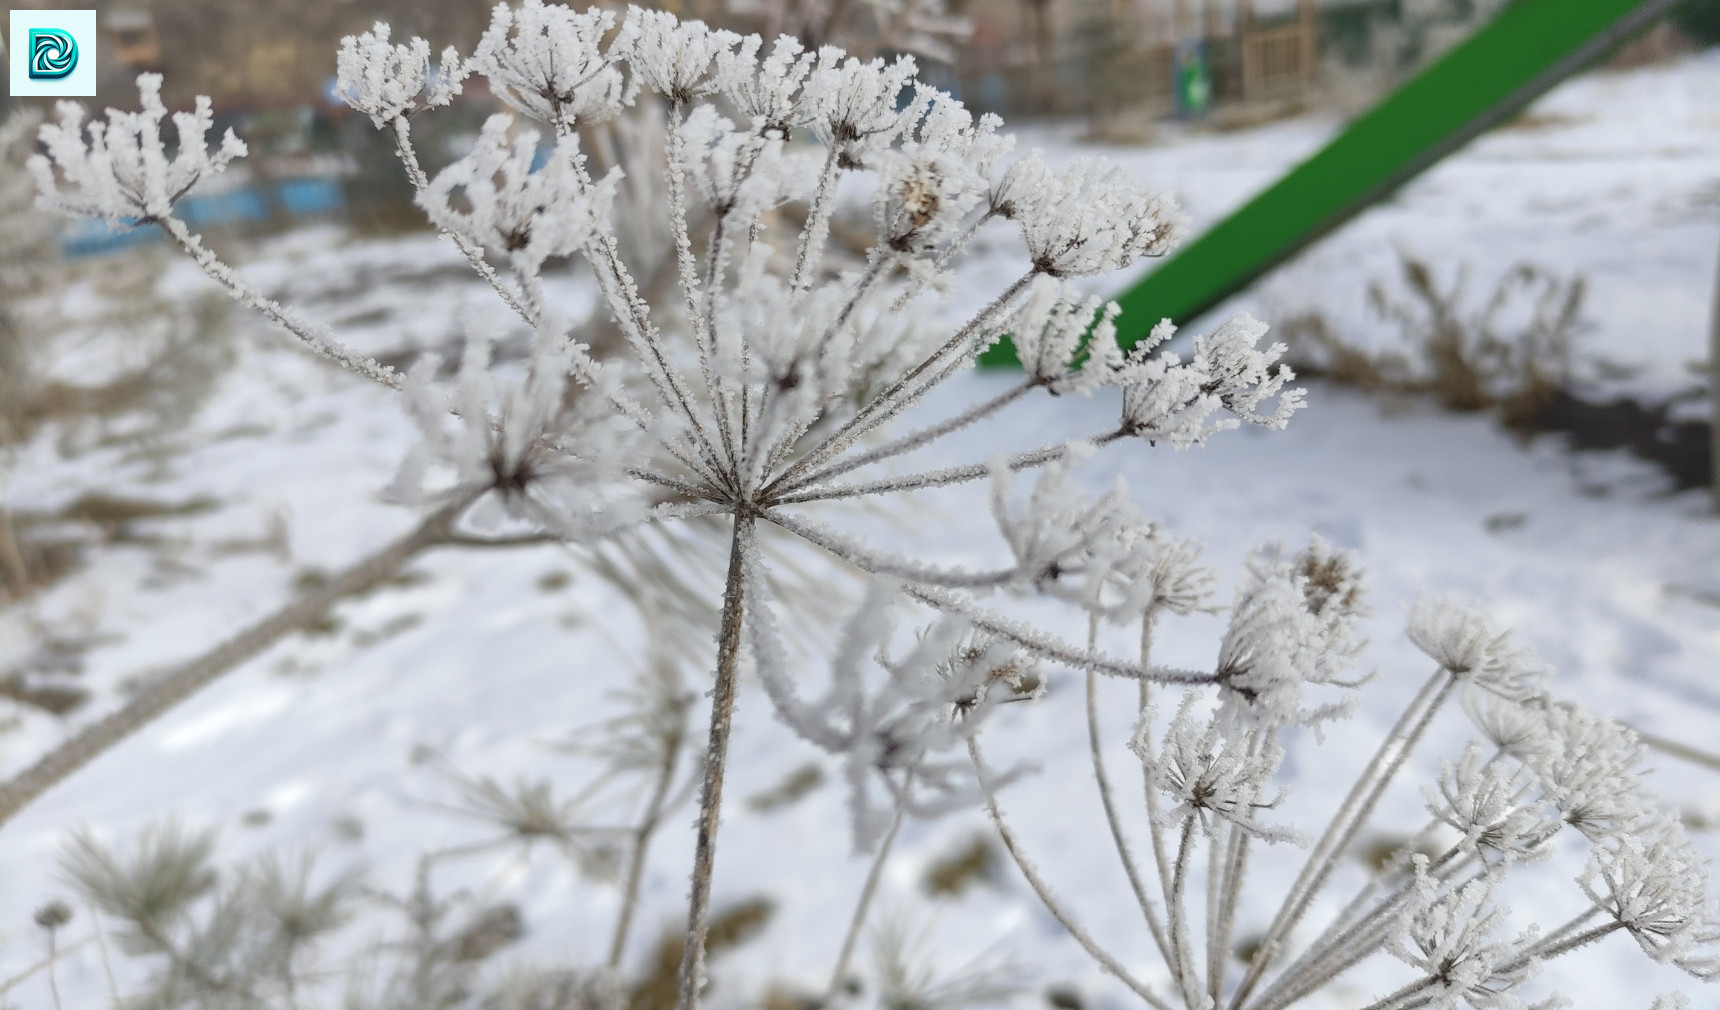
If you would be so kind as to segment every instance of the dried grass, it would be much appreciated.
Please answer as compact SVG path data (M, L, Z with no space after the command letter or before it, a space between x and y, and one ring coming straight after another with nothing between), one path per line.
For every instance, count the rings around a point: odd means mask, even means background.
M1311 313L1292 318L1283 327L1297 371L1387 397L1430 397L1445 409L1461 412L1492 411L1509 427L1521 430L1574 379L1574 345L1587 326L1581 317L1587 282L1581 275L1565 278L1534 264L1520 262L1499 279L1479 309L1469 308L1466 271L1460 269L1453 284L1442 287L1432 266L1411 254L1401 253L1401 290L1376 282L1369 289L1369 303L1377 317L1398 327L1401 339L1397 347L1366 349L1335 330L1322 314Z

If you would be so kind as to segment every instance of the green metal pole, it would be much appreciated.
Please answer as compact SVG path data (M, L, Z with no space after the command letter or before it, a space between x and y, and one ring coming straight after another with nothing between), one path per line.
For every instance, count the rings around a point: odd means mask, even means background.
M1232 215L1190 243L1120 297L1119 338L1131 346L1164 317L1185 324L1209 310L1492 127L1500 123L1676 5L1679 0L1515 0L1479 31L1350 125L1329 144ZM1017 365L1013 347L1006 340L980 359L986 365Z

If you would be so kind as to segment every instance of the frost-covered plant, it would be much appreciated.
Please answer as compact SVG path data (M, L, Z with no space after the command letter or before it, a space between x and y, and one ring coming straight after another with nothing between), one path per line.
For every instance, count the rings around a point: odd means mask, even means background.
M10 314L16 299L33 289L40 280L44 263L52 260L53 219L34 210L36 187L22 166L26 139L39 123L41 117L29 111L16 111L0 122L0 313ZM13 366L10 351L0 349L0 389L8 389L15 378L9 371Z
M217 858L214 831L191 831L171 821L150 825L124 846L111 846L87 831L74 832L61 851L62 876L77 904L92 913L72 925L69 949L100 943L115 1006L148 1006L159 1010L331 1005L317 1001L335 989L347 1010L439 1010L513 1003L542 1010L618 1010L631 981L619 974L650 844L669 813L685 802L696 776L686 769L688 694L659 634L657 657L620 699L620 711L601 723L580 727L569 750L591 760L589 782L571 795L542 779L501 780L465 774L429 752L415 756L440 781L424 799L457 822L475 825L474 837L419 853L409 881L393 881L353 864L333 874L303 854L290 857L271 851L237 862ZM524 972L499 983L487 968L530 927L518 907L478 886L450 887L446 875L473 861L502 857L503 865L530 862L540 850L550 850L586 880L623 884L607 960ZM141 980L127 979L123 998L106 954L108 944L149 971ZM55 902L37 915L51 922L49 958L34 969L53 971L55 934L69 920L64 903ZM623 808L630 823L620 827L611 818Z
M31 348L25 337L25 322L18 303L39 282L42 263L51 259L51 218L34 210L35 189L15 153L22 145L21 141L38 122L36 115L15 111L0 123L0 453L17 438L32 377L29 373ZM27 574L9 513L2 498L10 461L0 454L0 590L21 593L27 583Z
M63 871L84 902L118 927L113 936L122 953L151 962L155 970L138 1005L235 1007L290 1002L305 978L316 976L318 948L350 919L359 893L360 876L352 871L333 875L318 873L311 858L285 859L270 853L224 876L212 866L215 837L210 832L193 833L169 822L144 831L127 853L116 853L85 832L73 836L62 861Z
M156 223L232 294L352 372L400 391L423 434L391 489L397 499L508 537L591 543L624 530L719 517L729 534L677 1005L699 1005L733 713L743 665L754 668L780 721L841 762L851 795L853 841L885 858L901 820L983 803L1015 860L1052 911L1103 965L1154 1007L1289 1007L1374 951L1399 952L1417 976L1369 1010L1507 999L1534 964L1620 928L1656 957L1701 971L1714 917L1674 829L1615 787L1634 776L1629 739L1541 698L1523 656L1481 618L1436 605L1414 616L1411 635L1440 665L1323 831L1245 975L1231 979L1229 951L1253 844L1289 844L1300 835L1270 816L1287 735L1345 715L1361 587L1351 560L1319 542L1294 558L1265 552L1249 566L1211 669L1154 666L1149 648L1156 620L1207 606L1195 549L1141 516L1121 488L1092 499L1075 476L1090 454L1131 439L1186 449L1243 422L1278 429L1303 404L1262 325L1243 316L1196 340L1186 358L1160 350L1171 327L1128 349L1118 343L1113 309L1079 295L1076 282L1166 251L1179 230L1173 205L1096 161L1053 170L1036 152L1017 159L997 123L916 80L911 59L863 61L782 38L763 56L763 42L635 7L624 19L531 1L499 8L473 59L429 73L426 45L392 43L383 27L344 44L342 93L394 136L420 202L533 337L532 352L518 370L496 365L488 350L502 323L474 326L453 379L427 356L404 376L349 349L334 334L255 292L167 211L188 185L226 164L205 149L206 113L177 117L177 157L167 162L154 81L146 78L143 114L115 112L85 133L74 111L43 131L48 153L35 163L46 203L75 213ZM1093 693L1100 674L1138 684L1141 719L1131 743L1146 779L1158 898L1129 856L1102 763L1094 763L1125 866L1174 986L1160 995L1097 945L1048 891L1003 819L996 790L1026 768L994 772L981 755L980 736L1002 704L1035 698L1047 665L1085 672L1098 759ZM1465 842L1353 901L1346 915L1286 965L1295 933L1441 705L1459 693L1520 708L1532 744L1498 759L1524 763L1541 793L1601 854L1584 890L1591 911L1539 941L1489 942L1495 880L1562 832L1508 809L1474 760L1450 772L1433 819L1461 824ZM629 264L613 204L617 173L594 173L580 132L651 94L664 105L665 196L674 247L673 295L647 298ZM884 550L833 524L846 504L989 481L1004 560L992 569L940 567ZM817 550L873 578L867 601L834 641L828 688L808 698L771 574L792 551ZM915 466L916 453L1036 395L1111 395L1120 413L1091 437L939 467ZM501 114L468 155L432 179L418 166L408 121L449 98L468 70L553 134L543 143ZM939 333L904 323L982 228L1018 231L1023 261L967 320ZM887 430L1008 333L1029 365L1021 380L987 400L894 435ZM580 342L542 283L545 264L566 256L585 269L622 343L611 355ZM479 781L466 800L544 838L568 838L566 810L529 788L515 795ZM870 188L874 228L864 259L847 265L829 253L839 194ZM1010 598L1032 594L1067 603L1090 627L1087 645L1010 616ZM1095 644L1101 623L1141 627L1141 655L1113 657ZM1184 692L1167 729L1155 720L1161 686ZM903 614L929 615L916 635L897 630ZM867 885L842 958L866 917ZM1206 895L1204 944L1192 908ZM1039 472L1024 498L1013 482Z
M1220 653L1219 669L1248 668L1251 678L1221 677L1216 692L1190 687L1167 726L1144 690L1133 748L1146 774L1154 888L1135 862L1102 760L1088 679L1094 769L1117 850L1171 981L1171 993L1150 989L1077 927L1022 854L992 795L987 798L994 821L1043 900L1095 956L1152 1006L1282 1009L1299 1004L1369 959L1395 958L1410 970L1402 986L1366 1004L1366 1010L1470 1006L1482 1010L1531 1006L1528 987L1543 964L1623 930L1652 958L1710 982L1720 976L1720 926L1704 860L1643 780L1638 742L1630 732L1546 693L1540 663L1479 611L1450 599L1423 601L1410 614L1409 637L1438 667L1394 726L1312 845L1288 894L1241 966L1231 956L1252 848L1259 843L1306 842L1297 832L1261 819L1286 796L1271 790L1287 728L1341 716L1346 706L1302 707L1302 685L1355 689L1337 676L1353 648L1348 629L1360 604L1360 585L1350 559L1317 542L1291 562L1258 563L1240 591ZM1304 927L1390 786L1446 701L1457 696L1485 742L1474 743L1425 790L1429 820L1375 878L1364 882L1315 935ZM1562 845L1588 850L1588 868L1565 894L1572 917L1545 930L1533 920L1556 910L1536 865ZM1517 887L1535 903L1516 916L1498 900ZM1295 656L1339 658L1339 665L1298 666ZM1533 1007L1566 1005L1550 995Z

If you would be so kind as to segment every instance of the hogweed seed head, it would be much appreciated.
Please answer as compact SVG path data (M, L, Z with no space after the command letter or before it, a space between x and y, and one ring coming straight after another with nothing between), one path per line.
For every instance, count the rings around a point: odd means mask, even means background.
M1596 847L1580 883L1584 891L1596 905L1630 934L1647 955L1660 963L1675 963L1691 951L1715 922L1714 904L1708 894L1708 866L1677 823L1661 821L1648 830L1624 835Z
M42 207L71 215L103 218L113 224L166 220L176 203L201 182L223 171L233 159L246 155L246 145L228 128L216 150L207 149L206 137L213 124L212 105L206 96L198 96L193 112L175 112L171 117L176 135L175 152L171 159L160 127L169 114L160 97L162 75L147 72L137 78L142 109L136 113L109 109L106 118L85 124L82 106L70 102L58 103L58 121L42 124L38 137L45 153L32 156L27 164L37 183Z
M1544 707L1546 733L1543 744L1525 758L1540 780L1543 789L1569 825L1597 843L1632 830L1653 808L1653 799L1637 770L1644 748L1633 732L1570 703L1552 703Z
M1451 597L1418 600L1409 616L1408 635L1414 644L1458 679L1512 700L1521 700L1540 693L1544 670L1532 654L1518 646L1508 632L1497 627L1489 617L1476 607Z
M604 122L614 117L631 96L613 54L604 53L601 42L615 27L615 14L596 7L578 13L563 5L525 0L515 9L502 2L495 6L492 21L472 55L470 70L486 78L496 95L518 111L540 121L570 128L577 123Z
M1487 876L1455 888L1444 886L1429 873L1426 856L1415 856L1415 881L1412 898L1401 914L1387 942L1387 951L1425 975L1424 989L1434 1007L1455 1008L1465 1003L1480 1010L1505 1010L1522 1006L1512 993L1535 974L1539 962L1529 955L1536 937L1532 929L1507 942L1490 939L1504 923L1504 911L1492 902L1498 878Z
M1143 718L1130 745L1147 770L1149 780L1174 804L1160 812L1165 826L1176 826L1191 817L1209 837L1220 819L1263 841L1307 843L1305 836L1291 828L1266 826L1256 819L1257 811L1274 807L1287 795L1283 790L1270 800L1262 799L1282 761L1284 751L1270 735L1258 731L1240 736L1227 734L1221 720L1196 716L1194 708L1197 698L1192 693L1185 698L1159 748L1153 748L1151 718Z
M1560 826L1560 821L1547 813L1540 798L1523 796L1533 777L1524 769L1510 771L1485 758L1480 748L1471 744L1456 763L1445 762L1437 786L1424 789L1432 817L1459 832L1461 848L1509 861L1540 858L1551 852L1544 844Z
M444 50L438 63L432 68L429 43L418 37L403 45L390 43L391 27L379 21L371 31L343 38L337 58L336 96L346 105L369 116L378 129L430 108L448 106L462 91L463 81L471 70L452 46Z

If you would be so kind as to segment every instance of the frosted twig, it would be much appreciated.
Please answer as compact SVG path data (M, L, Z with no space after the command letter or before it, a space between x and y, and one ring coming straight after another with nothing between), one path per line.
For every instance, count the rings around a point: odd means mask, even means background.
M400 373L341 345L331 330L324 325L308 321L253 288L211 250L176 217L168 216L155 221L206 274L224 287L235 300L257 311L284 329L318 354L365 378L394 390L400 390L404 381Z
M965 324L944 344L874 397L859 412L788 467L763 490L767 495L788 484L800 473L840 454L872 428L868 424L874 414L889 410L904 391L920 376L934 367L953 351L966 346L990 320L1001 314L1030 283L1034 275L1030 272L1012 284Z
M919 565L902 555L876 550L806 518L787 515L777 510L762 512L762 518L829 552L838 558L871 574L926 586L967 589L989 589L1005 586L1019 579L1019 572L1013 568L990 571L968 572Z
M894 478L885 478L865 483L812 489L786 494L774 500L773 504L797 504L872 496L900 491L913 491L947 486L990 478L994 472L993 466L988 463L955 466ZM1068 453L1068 442L1010 455L1002 461L1005 468L1012 472L1032 469L1060 461ZM1108 433L1086 441L1101 445L1116 437Z
M518 293L509 288L485 258L482 249L465 237L450 229L443 228L440 233L451 240L473 269L524 322L534 327L539 324L538 314L526 306ZM422 167L411 139L409 118L402 116L394 120L397 154L415 191L423 193L431 182Z
M669 807L668 800L685 738L678 726L661 745L661 759L645 809L633 833L625 880L623 884L621 909L616 921L606 963L611 971L619 969L632 923L637 910L649 846Z
M882 842L869 870L824 994L822 1007L833 1008L836 1004L838 995L846 979L848 968L861 930L864 925L883 870L904 819L905 808L898 803L891 825Z
M1167 902L1171 948L1170 968L1182 992L1185 1006L1193 1007L1202 1005L1198 995L1201 985L1195 969L1185 897L1195 824L1193 812L1183 816Z
M716 845L742 641L744 595L748 566L753 563L755 523L750 516L735 518L723 600L709 736L699 801L686 940L679 975L678 1010L695 1010L702 986Z
M0 997L43 971L52 971L52 967L61 959L92 942L92 938L85 938L64 947L60 947L11 976L0 980Z
M816 269L819 255L827 237L833 205L835 181L840 171L840 147L832 145L826 157L797 246L795 263L791 277L791 287L804 289L810 286L812 271Z
M394 575L406 562L425 549L446 540L455 519L473 500L469 496L453 501L421 522L412 532L362 560L276 612L197 657L156 678L115 711L86 726L0 786L0 826L44 792L225 673L237 667L288 634L313 624L337 601L372 588Z
M1163 924L1141 878L1117 811L1110 781L1103 759L1099 736L1097 694L1097 673L1090 669L1085 672L1087 722L1090 755L1096 784L1112 840L1155 945L1167 962L1173 959ZM1097 618L1090 618L1089 651L1096 651Z
M947 435L963 429L989 417L1034 389L1032 383L1021 383L946 420L893 440L883 446L832 464L803 477L790 486L790 490L813 487L857 469L911 452Z
M905 592L927 605L965 618L975 627L1015 643L1030 652L1074 669L1088 668L1110 676L1153 683L1204 684L1217 682L1215 675L1207 672L1163 667L1142 667L1083 649L1034 630L1023 624L982 608L954 594L930 587L909 587Z
M1230 1010L1238 1010L1260 979L1289 930L1293 928L1361 826L1456 682L1442 667L1423 686L1415 699L1406 709L1362 773L1315 846L1261 944L1241 985L1233 996Z
M968 752L976 770L988 814L1006 850L1046 909L1082 947L1106 970L1156 1010L1172 1010L1171 1006L1148 987L1137 979L1119 962L1101 947L1075 922L1050 890L1022 850L1017 838L1004 819L977 739L969 738Z

